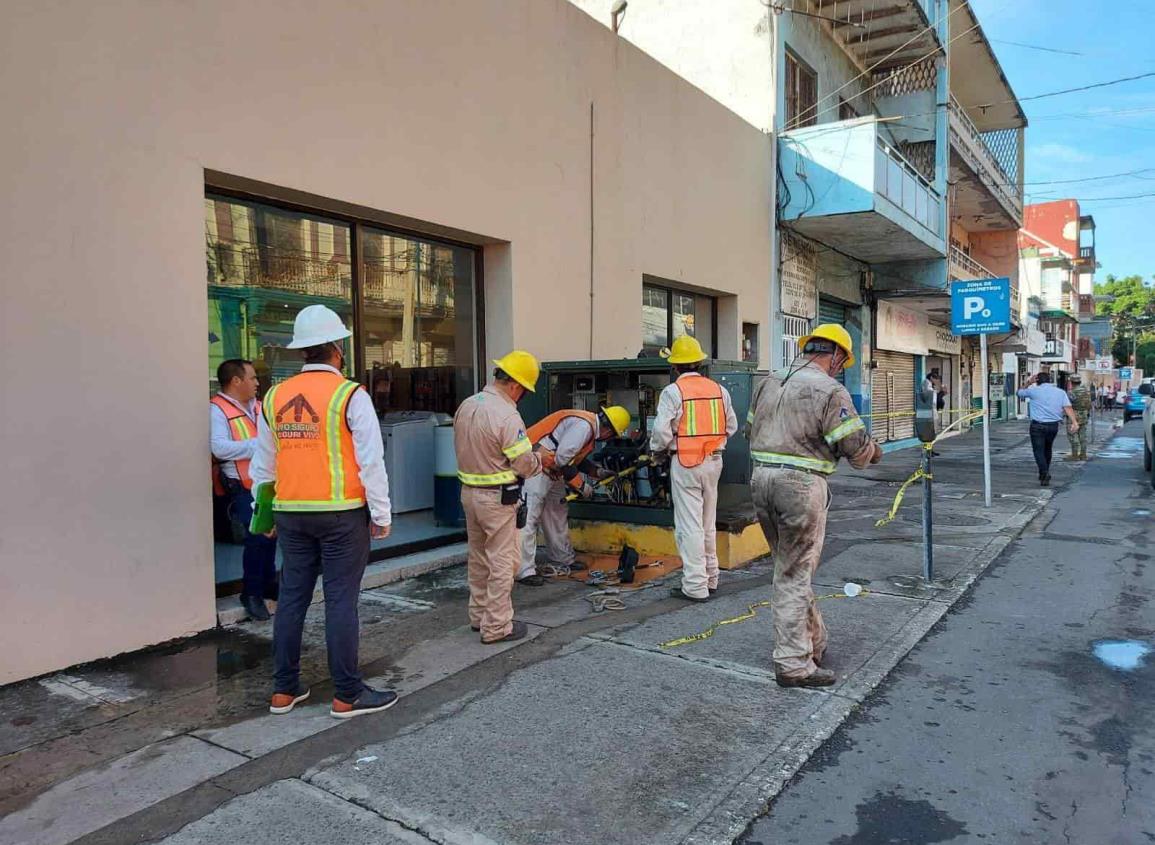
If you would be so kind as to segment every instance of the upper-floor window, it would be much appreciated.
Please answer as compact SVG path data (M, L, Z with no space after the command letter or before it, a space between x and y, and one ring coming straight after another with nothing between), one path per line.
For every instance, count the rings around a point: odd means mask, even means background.
M818 122L817 95L817 74L788 52L785 58L785 115L787 129L813 125Z
M648 354L656 354L679 337L685 335L696 337L711 357L715 356L714 335L715 301L713 297L651 283L645 283L642 292L643 349Z

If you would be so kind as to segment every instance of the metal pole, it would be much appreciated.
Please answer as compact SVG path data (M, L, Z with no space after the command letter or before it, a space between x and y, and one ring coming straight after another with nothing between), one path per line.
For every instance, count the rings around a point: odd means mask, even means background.
M984 492L985 507L991 507L992 498L991 491L990 446L989 430L990 426L989 403L989 384L987 335L983 333L980 337L980 351L981 361L980 365L982 382L983 440Z
M928 444L924 451L923 463L924 473L923 486L924 490L923 511L923 539L924 543L923 558L923 568L924 580L928 586L933 579L932 507L932 444Z

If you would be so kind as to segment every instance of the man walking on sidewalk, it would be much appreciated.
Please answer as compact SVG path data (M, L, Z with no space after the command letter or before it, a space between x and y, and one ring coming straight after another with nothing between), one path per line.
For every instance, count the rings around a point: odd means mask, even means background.
M310 695L298 679L303 628L318 576L322 578L329 671L336 691L329 714L341 719L385 710L397 701L396 692L374 690L363 683L358 667L359 630L358 601L362 578L368 559L370 538L385 538L390 534L391 508L380 426L370 398L360 385L344 378L341 372L346 360L342 341L352 335L335 312L319 304L303 308L296 317L290 349L301 349L306 362L301 373L272 388L265 397L258 428L258 446L250 469L254 485L275 484L274 509L276 530L283 557L280 597L274 624L275 686L269 712L285 714Z
M786 370L768 375L754 390L748 420L749 444L755 465L752 481L754 503L775 563L771 609L775 636L773 660L777 684L786 687L813 687L834 685L836 674L821 667L827 643L826 629L812 592L811 579L821 559L830 494L826 477L834 472L839 458L845 458L859 470L882 459L882 448L868 435L847 390L833 378L843 367L854 364L851 337L841 325L823 324L798 342L803 352Z
M1031 420L1029 432L1041 486L1049 486L1051 479L1050 468L1052 460L1053 442L1059 430L1059 423L1065 415L1069 420L1072 433L1079 430L1079 424L1067 393L1051 383L1051 374L1041 372L1030 378L1025 387L1017 391L1018 398L1029 400L1028 411Z
M468 541L469 618L472 629L480 632L481 643L490 644L521 639L527 635L527 625L513 619L512 588L520 560L517 516L524 481L541 473L541 461L534 449L516 405L527 393L535 390L541 368L535 356L517 349L495 361L494 381L478 393L463 401L454 418L454 441Z
M717 588L719 573L716 545L717 490L722 468L722 453L729 437L737 431L737 422L729 393L724 387L699 372L706 355L698 341L688 334L675 340L668 358L676 377L660 394L650 441L651 452L656 456L671 454L670 477L674 509L675 541L683 565L681 587L671 588L671 595L691 601L704 602Z
M1068 436L1071 451L1066 460L1078 461L1087 459L1087 430L1093 402L1091 390L1083 385L1081 375L1074 374L1069 378L1070 389L1069 398L1076 417L1076 425L1068 430Z

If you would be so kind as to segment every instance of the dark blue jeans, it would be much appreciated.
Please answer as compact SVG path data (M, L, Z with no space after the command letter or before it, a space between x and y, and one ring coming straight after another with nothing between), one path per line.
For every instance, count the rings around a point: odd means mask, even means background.
M1045 423L1032 421L1029 428L1030 439L1039 474L1040 479L1049 474L1050 467L1052 460L1052 453L1053 443L1059 431L1060 422L1053 422Z
M358 668L359 629L358 600L362 577L369 557L370 527L367 507L355 510L317 513L276 513L275 520L282 556L280 597L274 621L275 692L292 692L299 682L301 645L305 616L311 602L317 579L321 577L325 603L325 624L328 664L337 697L346 702L354 702L364 688Z
M276 540L262 535L253 535L248 530L253 511L253 498L251 492L235 479L223 478L229 500L228 509L232 520L242 525L244 530L243 575L242 595L268 599L278 599L277 575L275 562L276 554Z

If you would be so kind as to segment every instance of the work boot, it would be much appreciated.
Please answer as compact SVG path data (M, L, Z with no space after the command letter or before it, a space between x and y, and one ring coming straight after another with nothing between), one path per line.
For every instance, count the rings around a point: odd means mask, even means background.
M365 686L354 702L347 702L335 696L332 702L330 713L333 718L344 719L383 711L394 705L398 699L398 694L390 690L378 690Z
M247 613L250 619L257 621L268 621L271 617L264 600L259 597L242 595L240 598L240 603Z
M544 576L536 573L516 580L516 583L526 586L538 587L543 585L547 582Z
M1040 478L1040 482L1041 486L1046 487L1050 487L1051 477L1050 473L1047 473Z
M482 638L481 643L491 645L509 641L513 641L522 639L526 637L528 632L527 625L523 622L515 620L512 624L512 630L505 636L495 640L486 641Z
M290 691L280 691L273 694L269 709L270 713L279 715L291 712L296 705L308 699L310 695L310 688L302 687L298 682L297 689Z
M1077 453L1071 453L1066 456L1062 460L1070 462L1081 460L1080 459Z
M670 589L670 596L682 599L686 601L697 603L704 603L708 601L708 598L704 597L695 597L687 594L679 587L674 587Z
M782 687L822 687L834 685L837 679L834 671L818 668L810 675L802 677L789 677L779 674L775 675L776 683Z

